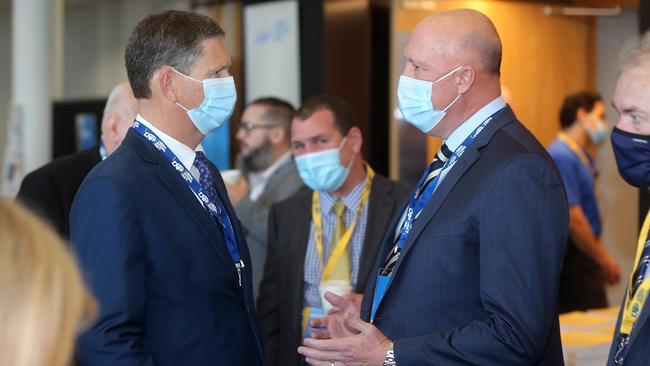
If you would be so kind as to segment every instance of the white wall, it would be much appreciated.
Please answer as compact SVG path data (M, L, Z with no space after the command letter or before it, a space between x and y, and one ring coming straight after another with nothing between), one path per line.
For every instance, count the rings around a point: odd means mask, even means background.
M189 9L189 0L103 0L71 1L67 0L65 10L63 92L63 99L82 99L105 98L115 84L127 80L123 57L124 47L134 25L143 17L152 12L164 9ZM4 151L8 106L11 100L11 9L3 3L0 7L0 162Z
M132 29L139 20L147 14L158 10L173 8L188 9L188 1L168 0L134 0L130 1L107 1L90 4L70 5L66 7L64 69L64 98L71 99L106 97L112 88L120 82L127 80L124 64L124 48Z
M627 284L634 260L638 230L638 191L625 183L619 176L610 143L608 139L599 150L597 161L600 173L601 196L599 201L603 222L602 238L622 267L622 278L619 284L609 287L608 292L610 306L619 306ZM602 96L607 107L607 119L612 127L616 122L618 116L611 106L611 102L619 72L619 52L626 39L637 36L638 32L638 14L636 10L626 10L621 17L600 17L597 22L597 87Z

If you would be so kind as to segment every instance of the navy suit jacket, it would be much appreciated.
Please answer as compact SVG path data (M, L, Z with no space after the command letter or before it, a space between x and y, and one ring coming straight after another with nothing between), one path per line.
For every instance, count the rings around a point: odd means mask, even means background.
M543 147L516 118L508 106L499 111L468 148L442 181L415 222L398 260L384 298L379 307L374 323L386 336L393 340L397 364L401 366L455 365L563 365L558 316L558 299L559 279L568 233L568 211L562 183L554 164ZM391 248L396 218L377 258L364 298L361 315L364 320L369 320L374 293L377 272Z
M217 191L232 221L242 258L246 265L243 272L243 287L238 287L237 274L221 231L180 176L162 154L135 131L130 129L120 149L91 171L78 192L71 211L71 241L84 273L101 308L97 322L79 338L77 348L78 358L83 366L167 365L172 366L238 365L247 366L264 364L254 313L249 254L241 228L228 199L223 182L215 167L213 171Z

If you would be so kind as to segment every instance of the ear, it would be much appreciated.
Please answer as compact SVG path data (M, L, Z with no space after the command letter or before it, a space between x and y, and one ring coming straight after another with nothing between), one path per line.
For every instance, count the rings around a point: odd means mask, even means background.
M348 131L347 138L354 154L360 154L361 152L362 147L363 139L361 131L358 127L353 127Z
M178 100L177 94L174 85L177 75L170 66L164 66L155 73L154 74L153 78L157 80L162 95L167 99L173 103L176 103Z
M272 128L271 127L269 135L269 139L272 145L277 145L283 143L283 142L286 138L287 133L284 128L280 126L276 126Z
M456 78L458 85L457 90L459 94L463 94L467 92L471 87L475 79L476 75L475 71L472 67L468 66L463 66L456 74Z
M588 113L583 107L579 107L576 112L576 121L583 121Z
M117 133L118 118L116 114L114 113L110 113L106 118L104 122L105 124L104 132L107 133L107 137L110 141L115 142Z

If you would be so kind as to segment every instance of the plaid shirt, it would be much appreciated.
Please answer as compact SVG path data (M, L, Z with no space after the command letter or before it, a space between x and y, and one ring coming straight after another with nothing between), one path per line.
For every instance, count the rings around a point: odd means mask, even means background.
M305 260L303 306L321 308L322 306L318 289L322 274L322 263L318 254L314 237L314 224L312 218L308 245ZM356 285L361 253L366 230L368 203L366 203L353 232L349 246L351 265L351 284L354 289ZM337 199L326 192L320 192L320 200L322 216L324 254L328 254L335 227L336 217L332 209ZM346 227L350 227L355 217L357 209L360 203L365 182L364 178L354 189L341 199L346 207L344 218Z

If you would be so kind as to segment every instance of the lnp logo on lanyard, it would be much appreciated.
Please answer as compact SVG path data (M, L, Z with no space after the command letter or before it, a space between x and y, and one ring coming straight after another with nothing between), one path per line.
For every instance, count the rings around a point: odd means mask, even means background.
M420 179L416 189L409 201L405 217L402 223L402 229L397 244L398 248L401 250L413 226L413 224L434 192L444 171L451 168L464 153L469 145L473 142L476 137L492 119L491 115L479 125L463 142L453 153L452 155L442 168L441 172L434 178L421 195L419 190L427 176L427 170ZM378 308L386 292L392 273L388 274L383 274L381 267L376 280L375 290L371 312L371 323L373 322ZM415 218L413 217L415 212Z
M242 283L242 276L241 271L244 266L236 242L234 231L229 218L221 206L214 203L203 191L202 187L194 178L186 167L179 161L177 157L155 133L135 119L133 129L151 143L156 149L160 151L184 180L191 190L201 201L212 218L221 225L228 249L237 271L239 287Z

